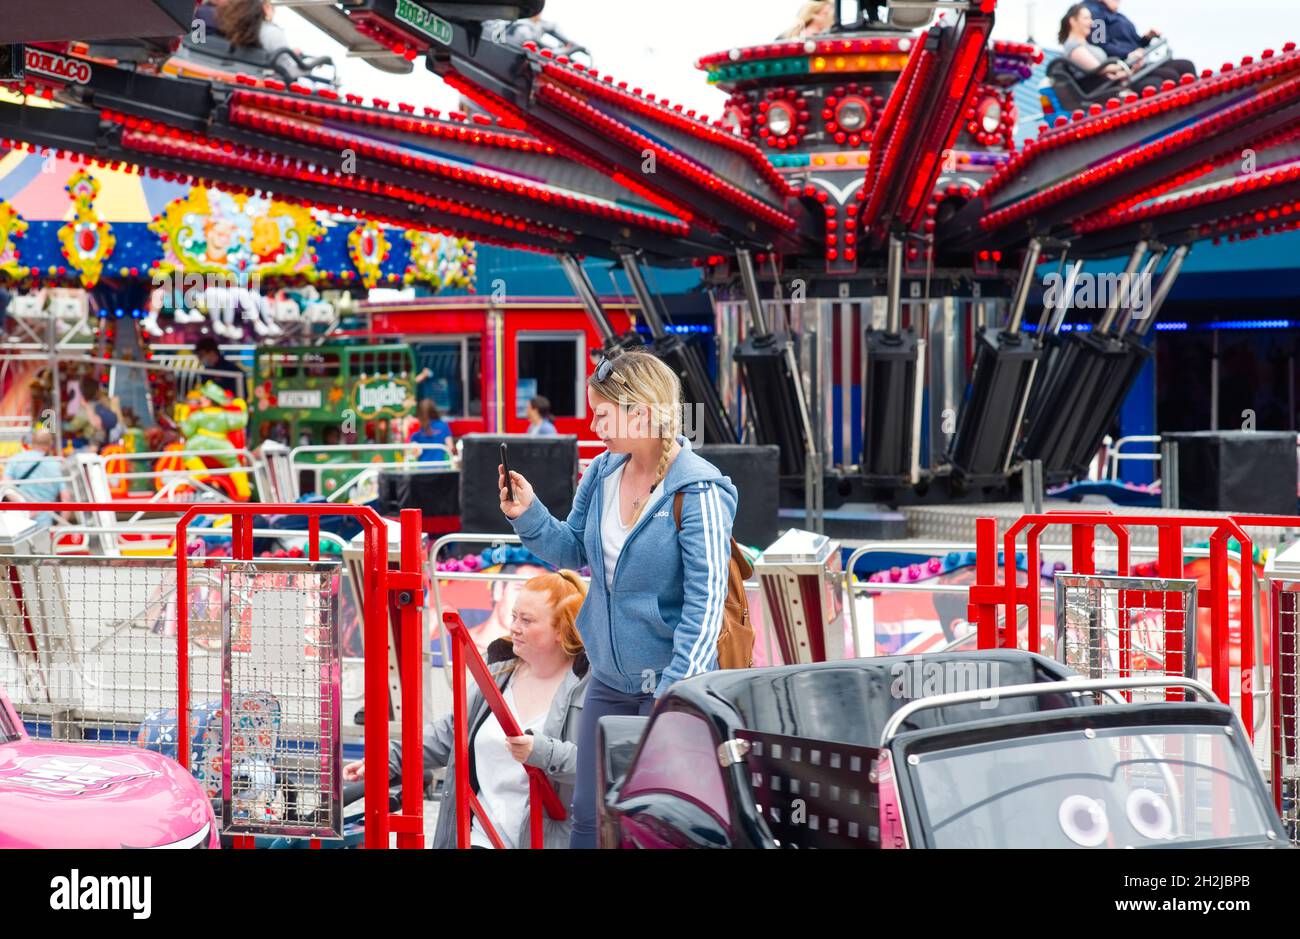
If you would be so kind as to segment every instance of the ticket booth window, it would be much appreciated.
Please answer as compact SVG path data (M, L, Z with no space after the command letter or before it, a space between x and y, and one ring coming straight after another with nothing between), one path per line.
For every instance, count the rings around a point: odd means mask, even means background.
M417 374L428 371L417 384L417 399L431 398L445 418L459 419L482 417L481 387L482 381L481 336L464 336L414 344Z
M585 352L585 336L580 333L534 334L517 337L517 358L515 416L519 418L526 416L527 403L534 395L542 395L550 400L552 414L557 417L584 417L586 412L585 393L582 388L585 376L583 364Z

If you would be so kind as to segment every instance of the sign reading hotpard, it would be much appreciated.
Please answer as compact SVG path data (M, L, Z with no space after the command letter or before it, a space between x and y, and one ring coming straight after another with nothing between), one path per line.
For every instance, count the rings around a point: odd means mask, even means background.
M451 44L453 33L451 24L437 15L409 0L398 0L396 10L396 18L403 23L445 45Z

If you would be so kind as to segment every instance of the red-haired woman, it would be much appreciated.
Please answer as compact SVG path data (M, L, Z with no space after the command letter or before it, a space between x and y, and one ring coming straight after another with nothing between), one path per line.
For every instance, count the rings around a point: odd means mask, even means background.
M468 696L469 762L471 785L506 848L529 847L529 788L524 764L545 770L566 810L571 801L577 765L577 737L579 718L588 685L586 656L574 622L586 596L586 586L574 571L565 570L531 577L517 594L510 622L510 634L488 645L488 664L507 703L525 734L508 738L472 684ZM447 783L431 848L455 848L455 763L453 749L453 713L424 728L425 769L447 766ZM544 847L568 848L571 829L571 815L561 822L544 817ZM401 782L401 751L395 742L390 748L389 767L390 784ZM471 829L472 847L492 846L485 831L476 818ZM350 782L365 777L362 760L346 765L343 780Z

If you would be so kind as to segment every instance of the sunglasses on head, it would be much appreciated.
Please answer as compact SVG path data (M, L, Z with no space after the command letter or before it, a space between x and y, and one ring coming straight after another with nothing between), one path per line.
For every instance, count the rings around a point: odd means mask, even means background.
M625 385L626 379L614 370L613 361L608 358L602 358L598 364L594 374L595 381L602 384L611 378Z

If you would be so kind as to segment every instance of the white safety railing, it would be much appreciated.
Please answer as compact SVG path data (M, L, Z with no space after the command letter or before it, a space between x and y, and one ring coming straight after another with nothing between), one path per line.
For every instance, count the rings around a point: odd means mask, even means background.
M353 473L325 498L329 502L349 501L344 496L355 492L376 478L381 471L447 468L456 468L455 455L446 445L433 443L399 443L395 444L365 444L309 445L293 448L289 453L289 466L296 489L302 489L298 484L300 472L307 471L315 474L315 491L320 493L322 472L351 472ZM351 456L359 453L389 453L402 454L401 459L389 462L346 460L326 462L307 462L301 459L306 454L337 454ZM443 457L435 461L420 460L421 455L426 451L440 451Z
M585 472L590 463L602 452L606 449L605 442L598 440L578 440L577 443L579 458L578 465L580 474ZM597 451L590 456L583 456L584 449Z
M6 416L0 416L0 442L17 441L22 441L28 438L34 428L32 420L25 416Z
M1118 438L1110 445L1107 454L1104 478L1111 481L1119 481L1121 468L1123 460L1159 463L1161 459L1160 448L1161 437L1157 435L1132 435ZM1125 452L1125 446L1154 445L1154 452Z

